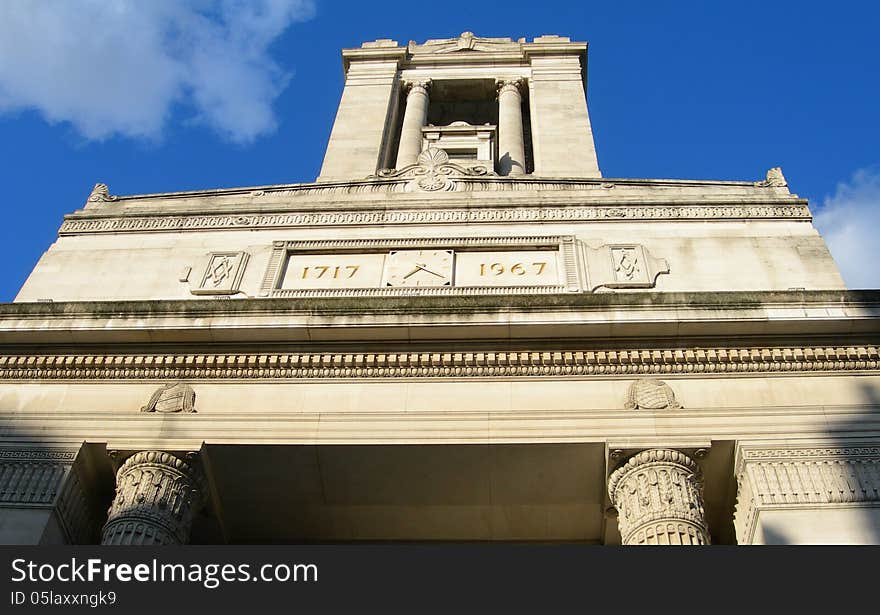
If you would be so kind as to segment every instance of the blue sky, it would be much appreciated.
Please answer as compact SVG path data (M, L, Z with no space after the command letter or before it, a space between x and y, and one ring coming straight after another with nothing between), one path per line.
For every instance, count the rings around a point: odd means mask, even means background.
M114 195L312 181L318 173L343 82L339 49L382 37L405 42L455 36L467 29L481 36L532 37L553 32L589 42L588 100L601 169L606 177L680 178L758 180L769 167L782 165L792 191L809 198L819 225L852 288L880 287L880 248L874 238L880 225L880 123L876 120L880 97L880 2L765 2L557 1L486 3L448 1L440 3L284 0L220 1L3 0L0 4L0 159L4 220L0 301L11 301L39 257L54 240L63 215L81 207L95 182L106 182Z

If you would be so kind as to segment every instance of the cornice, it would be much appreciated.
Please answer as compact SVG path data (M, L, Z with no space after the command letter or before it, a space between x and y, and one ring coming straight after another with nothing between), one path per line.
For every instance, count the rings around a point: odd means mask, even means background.
M319 352L132 354L28 354L0 356L0 380L71 380L288 379L374 379L393 378L436 379L545 377L549 378L582 377L707 375L722 374L746 375L813 372L880 372L880 355L876 346L787 346L783 347L705 348L663 348L584 350L468 352Z
M679 221L736 220L752 219L808 221L812 219L808 206L804 202L779 204L737 202L705 204L656 204L574 205L456 206L387 209L387 204L355 209L326 211L316 210L290 211L290 205L272 212L262 208L243 208L222 213L184 213L178 214L128 211L118 213L108 210L99 213L92 211L67 215L58 232L61 236L70 235L227 230L250 230L331 226L367 226L443 224L589 222Z
M564 339L665 339L705 346L712 339L780 338L785 343L816 342L818 335L835 343L873 343L880 331L880 291L763 291L759 292L704 292L688 293L632 292L435 296L331 297L298 297L140 301L97 301L0 304L0 344L126 344L170 342L182 344L260 341L290 343L418 341Z

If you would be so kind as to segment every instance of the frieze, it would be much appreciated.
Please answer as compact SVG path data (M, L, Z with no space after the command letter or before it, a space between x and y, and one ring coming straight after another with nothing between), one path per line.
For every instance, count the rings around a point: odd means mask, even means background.
M805 372L876 371L880 368L880 356L876 347L817 347L623 350L379 353L270 353L233 354L95 355L0 355L0 379L12 380L117 379L323 379L346 378L439 378L637 376L664 375L790 373Z
M77 451L52 449L13 449L0 449L0 505L31 506L53 506L60 489L76 459Z
M722 219L784 219L811 220L809 209L806 205L689 205L675 206L653 205L632 205L601 206L445 208L441 209L411 209L253 214L239 213L208 215L142 216L133 215L89 218L71 217L65 220L58 231L60 235L136 232L175 232L191 230L239 229L264 229L330 226L417 224L550 222L567 221L709 220Z

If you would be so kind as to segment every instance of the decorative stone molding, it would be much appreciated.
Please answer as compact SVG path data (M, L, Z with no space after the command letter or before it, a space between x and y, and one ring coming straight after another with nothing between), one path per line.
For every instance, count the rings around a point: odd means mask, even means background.
M706 205L620 205L488 207L475 208L457 207L430 209L368 209L356 211L312 211L265 213L247 212L205 215L140 215L88 217L84 215L74 215L67 218L58 230L60 235L116 233L175 232L191 230L239 229L243 230L335 226L380 226L402 224L468 224L491 223L668 220L785 219L807 221L812 219L808 207L802 204L784 205L748 205L728 204ZM465 192L484 191L536 190L538 182L525 178L488 178L484 181L476 181L474 176L461 171L461 177L447 178L455 183L456 190ZM386 176L370 184L323 189L331 194L353 194L367 192L407 191L413 177L389 177L388 173L404 173L400 171L387 171ZM560 189L572 189L570 185L559 182ZM602 190L601 183L589 186Z
M68 449L0 449L0 508L33 508L54 509L69 544L89 544L95 541L99 521L92 494L88 493L77 451Z
M484 166L466 167L450 162L448 155L444 150L432 147L428 147L419 154L415 164L405 166L400 169L384 169L378 172L378 177L392 180L409 179L404 188L405 192L428 192L458 190L459 186L454 179L461 177L487 175L488 169Z
M117 201L117 197L109 193L109 190L107 185L103 183L96 183L93 188L87 200L88 203L107 202Z
M280 353L75 355L0 355L0 378L8 380L195 379L233 378L250 379L414 378L616 376L652 375L751 374L816 372L877 371L880 367L880 355L876 346L853 347L709 348L570 350L545 351L451 352Z
M204 477L193 454L184 459L167 452L157 451L141 451L126 459L117 472L116 495L108 513L108 520L102 531L102 544L121 545L156 545L188 543L192 522L205 500L206 488Z
M62 485L68 474L78 452L64 449L0 449L0 506L9 505L19 506L23 505L50 506L55 504Z
M618 518L623 544L628 545L658 544L681 545L705 545L711 542L704 514L702 490L702 474L697 463L683 452L667 449L650 449L635 454L611 474L608 484L609 495L614 506L618 511Z
M775 167L768 170L766 174L766 179L760 182L755 184L762 187L787 188L788 186L787 182L783 174L781 167Z
M249 257L247 252L241 251L237 252L213 252L208 254L203 274L194 283L190 292L194 295L232 295L238 293L240 285Z
M628 390L624 407L628 409L648 409L652 410L663 409L678 409L682 407L677 401L671 387L661 380L647 378L637 380L631 384Z
M178 383L166 384L155 391L151 397L147 405L141 408L141 412L174 413L184 412L185 413L196 413L194 406L195 400L195 391L187 384L179 381Z
M651 288L655 286L657 277L661 274L668 274L670 270L668 262L664 259L653 257L645 247L639 244L607 244L594 249L590 248L585 250L590 277L589 288L595 290L600 287L613 288Z
M831 446L829 447L762 448L740 447L736 461L737 503L734 518L734 525L739 544L748 544L752 542L757 526L757 517L760 510L797 508L825 504L843 505L850 504L880 503L880 446Z

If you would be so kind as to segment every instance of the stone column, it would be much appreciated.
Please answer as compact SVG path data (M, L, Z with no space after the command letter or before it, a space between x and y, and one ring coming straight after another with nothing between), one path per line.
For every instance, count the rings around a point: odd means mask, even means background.
M422 148L422 128L426 125L428 112L430 80L424 80L404 83L408 91L397 156L396 168L400 169L411 164L415 164Z
M711 543L704 515L701 472L696 462L688 456L676 450L662 449L650 449L636 453L610 475L608 486L611 500L618 513L618 519L623 545L661 544L666 545L703 545Z
M188 543L192 521L204 501L206 492L203 475L194 458L186 460L169 453L160 451L143 451L134 454L124 462L117 472L116 496L111 505L102 534L102 544L121 545L155 545Z
M520 90L523 82L519 79L514 80L500 80L496 82L498 89L499 117L499 159L498 168L500 175L505 176L521 175L525 173L525 159L522 112L522 100Z

